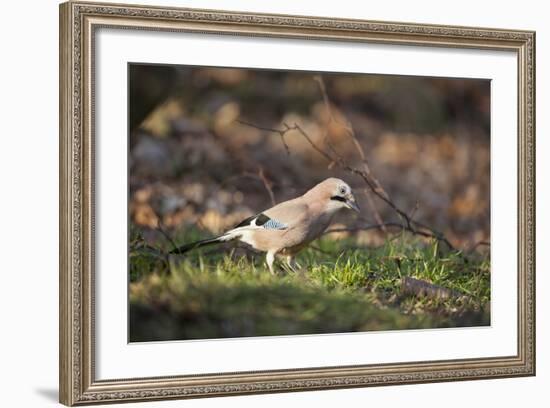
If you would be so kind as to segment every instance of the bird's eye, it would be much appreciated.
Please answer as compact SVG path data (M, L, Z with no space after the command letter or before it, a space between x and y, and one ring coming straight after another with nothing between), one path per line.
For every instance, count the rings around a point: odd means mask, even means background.
M340 194L345 194L346 192L346 188L343 186L341 186L339 190Z

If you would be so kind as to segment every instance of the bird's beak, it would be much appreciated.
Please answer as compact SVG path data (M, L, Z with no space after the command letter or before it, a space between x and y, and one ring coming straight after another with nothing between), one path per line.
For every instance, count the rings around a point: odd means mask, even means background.
M353 210L359 213L360 211L360 210L359 206L358 206L354 196L351 194L346 197L346 201L345 202L348 207Z

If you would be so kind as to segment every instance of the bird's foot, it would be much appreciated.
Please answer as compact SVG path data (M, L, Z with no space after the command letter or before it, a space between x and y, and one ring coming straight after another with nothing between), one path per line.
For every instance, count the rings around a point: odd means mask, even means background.
M285 266L293 273L298 274L302 272L302 267L299 263L295 261L293 257L289 256L287 256Z

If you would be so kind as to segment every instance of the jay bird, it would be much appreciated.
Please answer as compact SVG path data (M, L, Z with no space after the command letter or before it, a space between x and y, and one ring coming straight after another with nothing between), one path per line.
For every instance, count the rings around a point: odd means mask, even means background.
M269 270L273 274L273 263L276 255L286 256L286 261L289 267L294 270L294 256L311 242L321 236L331 222L333 217L340 209L347 208L359 212L359 208L349 185L340 179L334 178L328 178L315 186L301 196L281 203L258 214L244 220L233 228L219 236L187 244L170 252L174 254L181 254L196 248L236 240L246 243L255 249L266 253L266 260Z

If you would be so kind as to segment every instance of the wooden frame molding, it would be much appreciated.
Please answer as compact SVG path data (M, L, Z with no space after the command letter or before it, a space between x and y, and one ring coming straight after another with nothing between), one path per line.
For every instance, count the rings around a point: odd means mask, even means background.
M291 391L535 375L535 32L524 31L306 17L124 5L70 2L60 5L60 398L66 405ZM518 243L518 349L516 355L490 358L281 370L243 373L103 380L96 380L94 374L94 171L94 81L93 62L94 32L98 27L237 35L367 42L404 45L421 45L513 51L517 54L518 68Z

